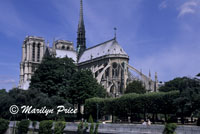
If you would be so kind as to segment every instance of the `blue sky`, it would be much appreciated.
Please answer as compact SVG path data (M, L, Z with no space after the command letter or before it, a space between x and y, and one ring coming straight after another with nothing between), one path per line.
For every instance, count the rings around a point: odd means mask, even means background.
M114 32L113 28L117 26L117 40L128 54L130 57L130 64L139 70L142 69L143 73L148 74L150 68L153 77L154 72L158 72L158 77L160 81L167 81L177 77L187 76L191 77L200 72L200 0L83 0L84 6L84 17L86 29L87 47L90 47L110 39L114 37ZM27 35L32 35L44 37L47 43L47 39L52 44L53 38L60 39L64 39L72 41L76 44L76 35L79 16L79 0L0 0L0 49L0 88L4 88L8 89L18 85L19 79L19 65L22 53L22 43Z

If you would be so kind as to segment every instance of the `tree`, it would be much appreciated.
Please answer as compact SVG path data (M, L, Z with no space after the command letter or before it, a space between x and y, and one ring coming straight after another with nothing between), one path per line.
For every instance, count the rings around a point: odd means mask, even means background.
M70 86L71 79L73 75L76 71L77 69L75 64L74 64L72 59L66 58L58 58L52 57L48 56L50 57L45 57L45 58L39 66L37 70L35 71L33 76L32 76L30 85L30 89L36 89L44 93L48 94L48 96L58 95L65 98L67 94L70 87L69 84Z
M181 78L176 78L174 79L169 81L165 83L165 85L160 87L159 90L159 91L164 92L168 92L172 91L179 90L180 84L183 79Z
M145 88L142 83L141 81L134 81L128 84L126 89L125 94L130 93L144 94L146 92Z
M72 82L70 86L71 88L72 89L68 91L70 96L67 97L71 97L72 101L71 103L74 104L84 104L86 99L95 97L99 97L101 98L105 97L106 93L106 90L99 84L95 78L93 78L92 72L89 70L79 70L74 74L72 78Z
M99 84L95 78L93 78L92 72L88 70L79 70L73 75L71 85L71 89L69 91L68 98L71 98L70 101L71 104L78 104L78 110L77 117L79 118L81 117L80 110L80 106L83 104L85 104L85 100L90 98L97 97L105 97L106 93L106 90Z
M200 77L200 73L196 75L198 76L199 77Z
M165 83L166 84L159 89L159 90L163 92L167 92L175 90L178 90L180 95L179 96L178 98L174 100L175 105L179 106L178 107L177 115L180 116L181 116L181 121L183 125L184 121L184 117L186 116L188 117L192 115L192 114L195 110L196 109L194 103L195 105L194 101L197 95L200 94L200 83L199 79L195 78L181 77L183 78L176 78L170 81Z
M8 91L7 93L5 89L1 89L0 92L0 112L1 110L0 114L0 118L4 118L9 119L10 116L11 118L12 114L9 113L9 110L8 110L11 105L13 105L14 101L14 99L13 99L9 96Z
M95 78L93 78L92 72L88 70L78 70L73 62L73 60L68 58L64 58L46 57L39 66L38 68L35 72L31 80L28 96L33 103L33 104L37 104L37 99L41 100L43 103L52 106L54 105L51 102L52 97L57 97L56 100L58 100L62 98L66 100L70 103L73 104L78 104L78 116L80 113L80 105L85 103L85 100L89 98L96 97L105 97L106 93L106 90L99 84Z
M178 90L181 92L188 88L199 87L199 80L195 78L190 78L186 77L178 78L180 77L176 78L165 83L165 85L159 88L159 91L163 92L167 92L171 91Z

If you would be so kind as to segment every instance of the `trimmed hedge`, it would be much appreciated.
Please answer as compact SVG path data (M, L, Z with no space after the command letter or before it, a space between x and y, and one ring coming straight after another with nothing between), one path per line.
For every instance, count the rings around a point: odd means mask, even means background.
M43 120L45 121L41 121L39 125L39 134L52 134L52 130L53 122L52 120Z
M177 127L176 123L167 123L166 125L165 123L165 128L163 132L163 134L176 134L175 131L175 130Z
M148 93L140 95L138 94L133 93L124 95L122 97L116 98L107 98L109 99L95 98L87 99L85 105L85 111L86 115L91 115L96 118L97 108L97 104L98 106L99 116L100 118L105 115L113 115L118 117L119 118L126 118L126 120L129 115L131 118L137 114L141 114L145 116L146 113L159 114L164 114L164 115L168 114L172 114L176 113L177 109L176 105L174 105L174 100L179 97L179 92L177 91L171 91L173 92L162 93L164 92L154 93Z
M17 125L18 130L18 134L27 134L28 130L29 130L29 126L30 122L29 120L21 120Z
M9 126L9 121L4 119L1 119L0 117L0 134L4 134L8 128L9 127L8 124Z
M54 134L63 134L63 131L65 127L66 123L67 122L61 121L59 121L55 123Z

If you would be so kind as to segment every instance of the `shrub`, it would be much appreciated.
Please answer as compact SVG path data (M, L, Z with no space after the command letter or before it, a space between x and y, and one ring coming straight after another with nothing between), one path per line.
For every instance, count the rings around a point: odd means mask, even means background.
M163 134L176 134L175 131L175 130L177 127L176 123L167 123L166 125L165 123L165 128L163 132Z
M98 134L98 131L99 123L96 123L96 125L95 129L94 134Z
M29 120L21 120L17 125L18 130L18 134L27 134L28 130L29 130L29 126L30 122Z
M94 125L92 116L90 114L89 119L89 123L91 123L90 126L90 132L88 133L93 134L94 132Z
M83 134L83 122L80 122L78 126L77 133L78 134Z
M57 121L55 125L54 132L56 134L63 134L63 131L65 127L66 123L67 122L62 121L58 121L58 123Z
M52 134L52 131L53 121L49 120L43 120L45 121L41 121L39 127L39 134Z
M92 122L90 126L90 130L89 134L94 134L94 123Z
M89 117L89 118L88 122L91 123L93 123L93 118L91 114Z
M4 119L0 119L0 133L3 134L5 133L8 128L9 122L9 121Z
M88 123L86 122L85 121L83 133L85 134L87 131L88 127Z

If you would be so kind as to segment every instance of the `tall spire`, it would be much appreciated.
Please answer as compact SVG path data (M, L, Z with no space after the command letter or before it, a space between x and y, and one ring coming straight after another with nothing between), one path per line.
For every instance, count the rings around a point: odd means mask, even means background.
M83 4L82 0L80 0L80 15L78 27L77 36L77 45L78 59L80 58L81 54L85 51L86 47L86 42L85 33L85 29L83 15Z
M80 17L79 15L80 19L79 17L79 23L78 28L85 28L84 25L83 12L83 4L82 0L80 0Z

